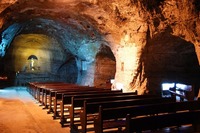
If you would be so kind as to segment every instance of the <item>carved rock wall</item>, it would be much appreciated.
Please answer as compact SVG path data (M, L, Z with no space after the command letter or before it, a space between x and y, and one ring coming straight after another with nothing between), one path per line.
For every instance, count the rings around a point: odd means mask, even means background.
M166 82L181 82L193 84L198 76L199 71L200 49L199 45L200 39L200 4L199 0L182 0L178 1L170 0L125 0L121 1L117 0L61 0L57 1L53 0L43 0L33 1L20 0L16 1L2 1L0 20L0 29L1 35L0 42L3 51L14 37L6 37L6 30L9 26L18 22L25 24L20 27L13 35L23 33L41 33L56 39L64 48L67 56L72 55L76 58L77 70L81 68L80 61L86 61L88 70L78 76L78 82L85 84L94 85L94 83L98 85L103 83L95 79L95 74L99 75L101 71L97 71L95 65L104 60L98 60L96 55L101 51L101 44L108 46L111 50L106 55L114 55L116 64L115 82L112 87L117 88L119 83L123 87L124 91L129 91L138 90L139 94L150 93L160 93L161 89L161 83ZM105 73L111 70L107 67ZM112 61L107 64L114 64ZM114 76L111 73L110 77ZM105 65L101 67L104 69Z

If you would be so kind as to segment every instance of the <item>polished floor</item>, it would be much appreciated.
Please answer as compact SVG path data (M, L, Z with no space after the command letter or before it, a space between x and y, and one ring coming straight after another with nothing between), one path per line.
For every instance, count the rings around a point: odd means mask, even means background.
M0 89L0 133L69 133L70 131L68 127L62 128L61 127L59 123L59 120L53 120L51 114L47 114L47 110L42 110L43 107L39 105L35 99L26 91L26 87L7 87L9 88ZM148 131L144 133L194 133L190 125L186 125L179 128L167 128L163 130L155 131ZM196 132L196 133L200 133L200 132Z

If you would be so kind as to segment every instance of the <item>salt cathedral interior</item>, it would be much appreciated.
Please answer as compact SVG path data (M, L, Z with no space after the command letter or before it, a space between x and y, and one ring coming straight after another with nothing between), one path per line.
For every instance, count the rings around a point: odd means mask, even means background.
M108 132L116 132L129 133L141 131L144 132L195 132L200 122L200 105L199 101L200 73L200 0L82 0L0 0L0 108L0 132L10 133L19 132L39 132L44 133L57 132L93 132L97 133ZM88 99L88 112L86 112L86 118L82 118L81 114L87 106L87 104L75 105L76 98L83 99L91 98L92 102ZM67 102L64 100L69 94L73 97L74 103L74 108L65 108ZM141 120L134 118L138 112L145 112L137 115L145 116L150 114L162 114L152 118L148 117ZM87 113L93 116L92 127L91 131L87 127L88 123ZM73 118L75 114L71 115L70 110L76 110L83 109L80 113L77 118ZM123 110L117 110L124 116L118 116L114 113L117 107L129 107ZM136 105L140 107L146 107L147 112L140 110L135 111ZM91 108L97 108L97 112L90 112L89 108L93 104L97 106ZM189 130L182 130L184 124L190 125ZM79 119L81 127L74 123L74 119ZM126 123L115 127L119 123L118 118ZM116 124L105 124L112 119L118 120L112 122ZM69 120L65 115L67 110L69 110ZM103 98L96 99L103 96L109 99L103 101ZM107 125L112 125L115 129L114 131ZM110 112L101 107L109 108ZM171 122L172 116L176 121ZM134 101L128 103L126 99ZM162 112L157 106L163 108ZM116 118L110 114L112 111ZM184 110L194 110L190 112ZM107 114L104 119L103 114ZM19 124L13 125L13 122ZM70 124L65 127L66 123ZM19 108L23 108L20 112ZM167 110L170 108L175 110ZM14 109L16 113L12 112ZM184 118L180 120L177 118Z

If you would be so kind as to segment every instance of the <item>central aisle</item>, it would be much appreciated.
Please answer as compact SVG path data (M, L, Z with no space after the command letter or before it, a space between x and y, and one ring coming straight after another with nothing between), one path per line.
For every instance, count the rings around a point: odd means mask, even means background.
M39 105L33 97L26 91L26 87L8 87L10 88L0 89L0 133L68 133L70 132L68 127L62 128L59 122L59 118L58 120L53 120L52 115L53 114L47 114L47 110L42 110L43 107Z

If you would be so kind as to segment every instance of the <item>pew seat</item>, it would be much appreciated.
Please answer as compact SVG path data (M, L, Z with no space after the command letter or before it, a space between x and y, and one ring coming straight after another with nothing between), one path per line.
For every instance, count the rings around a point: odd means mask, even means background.
M197 110L193 111L188 111L172 113L158 115L152 116L135 118L131 118L131 115L127 114L126 120L126 124L125 133L142 132L142 131L151 130L156 130L168 127L179 127L183 125L192 124L194 133L195 132L197 132L197 128L200 124L200 110Z
M132 106L122 107L112 108L108 108L102 109L104 108L100 106L99 108L98 117L95 117L94 122L94 127L95 133L103 133L105 129L111 128L106 126L110 121L118 123L118 120L125 120L125 119L128 113L132 119L133 118L134 118L154 116L162 114L168 114L180 112L188 112L193 111L200 110L200 101L186 101L184 102L180 102L162 103L152 104L146 105ZM120 126L115 128L122 128L125 126L123 125Z
M101 106L105 109L106 108L110 108L110 107L114 108L118 107L129 106L141 105L154 104L158 102L159 100L159 103L164 103L175 102L175 99L173 98L169 98L155 97L153 94L151 98L149 95L145 98L146 97L138 97L138 99L129 99L119 100L107 101L91 102L87 102L87 100L84 101L84 105L82 111L80 113L81 124L82 130L83 133L87 132L87 125L92 124L93 124L93 117L94 117L99 114L98 113L99 106ZM113 124L114 123L110 124L113 125Z

